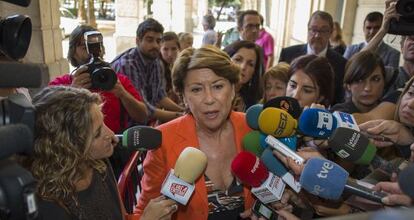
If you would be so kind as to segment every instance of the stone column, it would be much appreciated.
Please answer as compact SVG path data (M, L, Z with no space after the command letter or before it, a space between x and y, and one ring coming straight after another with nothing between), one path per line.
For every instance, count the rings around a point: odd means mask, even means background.
M192 7L192 0L172 0L172 9L173 7L172 14L172 30L176 32L176 33L183 32L188 32L192 33L193 31Z
M116 50L116 54L120 54L127 49L136 46L136 31L138 24L144 20L145 14L143 8L143 1L139 0L116 0L115 2L116 12L116 16L115 21L116 21L114 37Z
M59 2L55 0L39 0L37 1L31 1L30 6L26 8L3 2L0 2L0 15L3 17L16 14L23 14L27 15L31 18L32 26L32 35L29 48L23 62L41 64L44 68L44 74L43 81L45 83L57 76L69 72L69 66L67 60L62 55L62 34L59 27L60 21Z

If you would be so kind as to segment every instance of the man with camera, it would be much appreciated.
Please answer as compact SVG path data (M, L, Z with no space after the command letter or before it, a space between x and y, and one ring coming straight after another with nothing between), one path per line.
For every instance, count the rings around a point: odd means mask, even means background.
M165 88L165 83L163 80L164 75L162 71L161 63L159 59L160 53L160 45L164 29L162 25L154 19L150 18L144 21L138 26L137 31L136 42L137 46L129 49L116 57L111 64L114 69L119 72L126 75L132 82L137 90L141 93L144 99L150 118L165 122L181 116L184 109L168 98Z
M399 35L402 35L400 44L403 57L403 65L397 69L393 69L388 72L392 81L389 89L387 95L393 93L397 90L404 87L406 82L414 75L414 50L411 48L414 48L414 35L406 35L402 33ZM391 23L393 19L400 20L402 13L398 11L397 4L397 0L386 0L386 9L384 13L384 20L382 25L380 29L368 44L363 50L376 51L386 34L390 31L391 27ZM397 96L400 94L396 92Z
M128 78L123 75L114 72L107 63L101 60L103 53L102 35L95 29L89 26L81 25L74 29L70 36L69 41L68 59L77 69L71 74L66 74L55 79L48 84L51 85L70 85L76 87L89 89L94 92L99 92L104 99L103 111L105 115L105 123L113 132L118 133L127 127L129 117L134 121L141 124L145 124L147 119L147 111L140 95L135 89Z

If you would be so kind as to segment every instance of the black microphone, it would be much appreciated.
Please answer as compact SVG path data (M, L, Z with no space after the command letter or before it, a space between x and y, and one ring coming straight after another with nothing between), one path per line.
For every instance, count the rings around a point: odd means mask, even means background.
M0 62L0 71L1 73L0 88L14 88L19 87L36 88L41 87L42 83L42 69L40 65L34 64L25 64L10 62Z
M300 116L302 112L302 108L300 106L299 102L295 98L284 96L280 97L276 97L267 101L267 102L263 104L263 109L270 107L278 108L284 110L290 114L293 118L298 119Z
M30 129L26 125L20 124L14 124L10 125L0 126L0 159L6 158L14 154L18 153L31 154L33 150L33 135Z
M334 132L328 140L328 144L330 147L337 155L345 160L358 164L367 165L371 164L375 169L379 169L390 175L394 172L399 173L400 169L388 161L376 155L377 149L374 145L370 143L369 139L367 138L361 133L352 129L343 127L338 127Z
M157 148L161 145L162 141L162 135L161 131L158 130L148 126L136 126L129 128L122 133L124 134L120 134L114 135L121 139L122 145L123 147L128 148L139 151L143 151L152 150Z

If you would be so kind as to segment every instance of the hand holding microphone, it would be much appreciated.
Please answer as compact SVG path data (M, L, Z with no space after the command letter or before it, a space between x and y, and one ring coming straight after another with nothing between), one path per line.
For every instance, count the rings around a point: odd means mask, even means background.
M192 147L187 147L182 151L177 160L174 168L168 174L162 185L161 192L164 195L174 200L183 205L186 205L189 200L195 189L194 183L204 171L207 165L207 156L203 152L196 148Z
M382 191L387 193L390 195L388 195L382 199L382 202L386 205L399 205L410 206L412 205L412 201L410 197L404 194L401 190L398 182L378 182L373 189L377 191Z
M155 220L170 219L172 214L176 212L178 208L178 207L175 201L170 199L166 199L165 196L160 196L158 197L150 200L150 201L145 208L142 215L140 219L143 220Z
M376 155L377 149L375 146L370 143L369 139L359 132L348 128L337 128L328 141L328 142L333 152L335 152L337 155L345 160L358 164L366 165L371 164L375 169L379 169L391 176L393 172L398 173L400 172L402 168L406 166L403 161L398 167L380 157Z
M409 145L414 142L414 137L410 130L402 124L393 120L373 120L358 125L362 132L366 134L372 138L375 145L379 147L385 147L390 146L394 144L405 145Z

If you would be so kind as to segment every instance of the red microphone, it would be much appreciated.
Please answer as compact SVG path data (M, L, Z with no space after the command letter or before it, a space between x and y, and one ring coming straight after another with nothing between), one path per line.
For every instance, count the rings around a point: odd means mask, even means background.
M280 199L283 193L285 187L285 183L279 177L274 175L268 171L266 167L263 163L258 157L253 154L249 152L240 152L233 160L231 166L232 171L236 176L241 181L246 184L253 187L251 191L261 202L266 204L272 202L276 201Z

